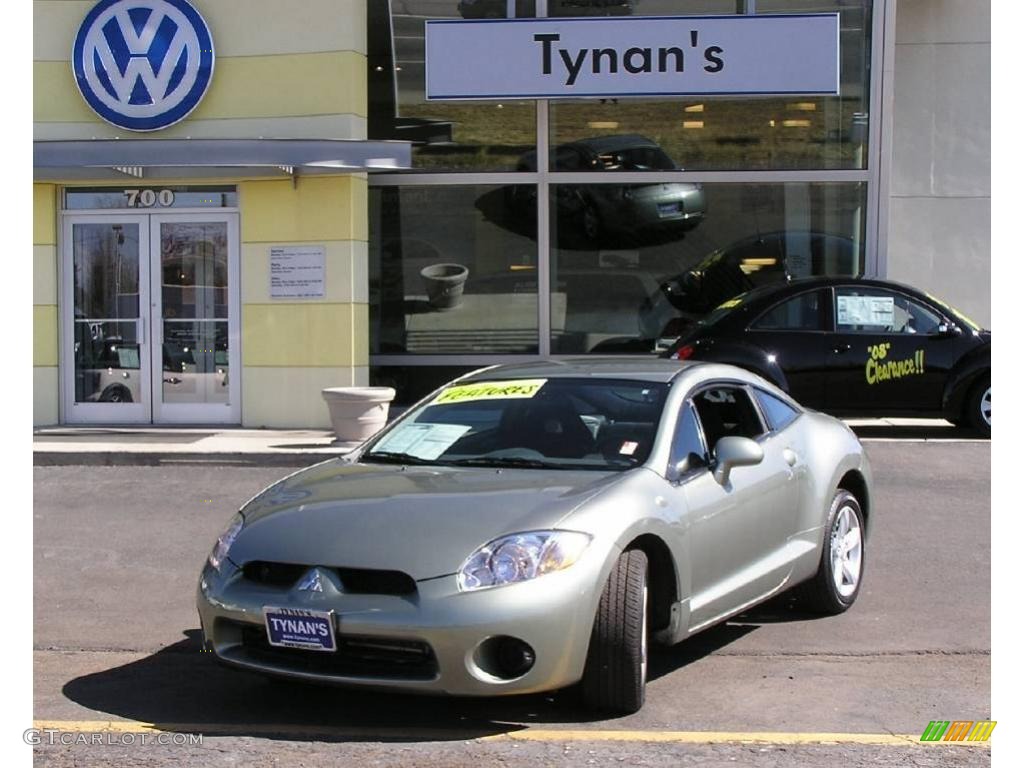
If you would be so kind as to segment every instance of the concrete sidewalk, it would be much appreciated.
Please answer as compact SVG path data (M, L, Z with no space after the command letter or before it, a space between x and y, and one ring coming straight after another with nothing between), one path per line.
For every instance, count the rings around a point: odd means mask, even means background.
M295 466L305 466L346 453L359 444L355 442L338 442L331 430L278 430L211 427L182 428L174 427L102 427L63 426L35 429L33 436L34 465L98 464L103 465L181 463L199 461L214 463Z
M33 436L34 465L151 465L193 462L301 467L347 453L359 444L352 442L337 442L331 430L278 430L229 427L182 427L56 426L35 429ZM979 439L968 430L957 428L940 419L850 419L846 421L864 441L958 441Z

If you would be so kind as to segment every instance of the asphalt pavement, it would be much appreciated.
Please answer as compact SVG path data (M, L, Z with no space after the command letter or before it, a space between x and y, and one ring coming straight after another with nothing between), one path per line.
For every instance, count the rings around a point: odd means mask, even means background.
M39 436L34 485L34 658L36 727L54 729L35 750L39 765L159 764L179 760L202 765L322 764L328 761L377 765L473 765L508 761L592 765L989 765L988 746L921 745L917 739L929 721L990 719L990 444L924 425L890 426L888 433L863 437L875 470L875 516L866 552L867 572L858 604L842 617L816 618L798 614L784 597L652 657L647 706L632 717L599 720L577 708L567 694L484 700L449 699L373 694L268 681L219 666L201 650L193 596L199 568L227 519L248 497L289 471L277 466L228 460L115 464L40 461ZM181 734L203 735L203 744L141 742Z

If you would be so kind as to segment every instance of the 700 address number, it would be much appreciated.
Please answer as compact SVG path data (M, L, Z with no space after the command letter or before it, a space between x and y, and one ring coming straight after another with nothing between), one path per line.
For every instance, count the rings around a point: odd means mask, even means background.
M162 189L158 190L150 189L125 189L124 193L127 199L127 206L131 208L142 207L153 207L158 205L161 207L169 207L173 206L175 197L174 192L170 189Z

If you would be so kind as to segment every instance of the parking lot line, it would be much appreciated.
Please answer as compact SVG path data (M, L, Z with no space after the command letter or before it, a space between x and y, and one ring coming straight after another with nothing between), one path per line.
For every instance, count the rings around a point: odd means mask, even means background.
M375 737L385 740L399 738L415 738L427 741L459 739L465 741L602 742L635 742L701 744L760 744L783 745L853 744L879 746L923 746L988 747L990 742L921 742L919 734L842 733L826 732L780 732L621 730L570 730L533 728L475 737L465 730L331 727L288 724L260 724L157 723L93 720L83 721L35 720L32 727L38 730L74 733L153 733L157 732L198 733L214 736L292 736L296 738L331 738L358 737L364 740Z

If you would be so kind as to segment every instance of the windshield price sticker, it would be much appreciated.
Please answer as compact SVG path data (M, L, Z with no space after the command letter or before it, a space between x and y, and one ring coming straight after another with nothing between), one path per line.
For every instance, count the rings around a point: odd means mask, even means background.
M439 394L431 404L446 404L466 402L480 400L505 399L528 399L534 397L547 381L546 379L485 382L450 387Z
M892 326L894 322L894 298L890 296L838 296L837 301L837 324L844 325Z
M437 459L463 435L470 430L470 426L451 424L418 423L403 426L389 435L376 447L374 451L401 453L427 460Z

